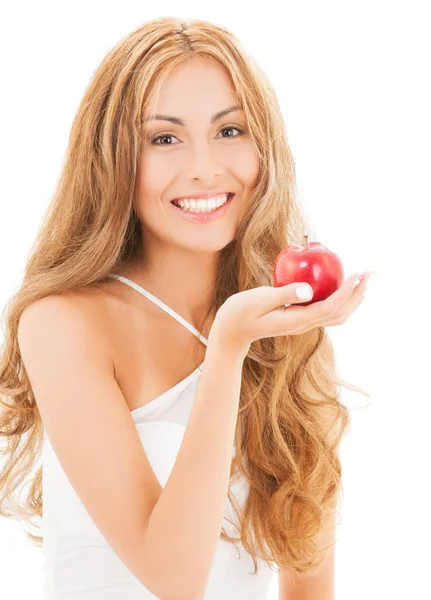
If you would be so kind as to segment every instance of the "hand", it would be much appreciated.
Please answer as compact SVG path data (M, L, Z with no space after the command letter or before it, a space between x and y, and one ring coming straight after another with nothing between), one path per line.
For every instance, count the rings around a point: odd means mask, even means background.
M310 301L297 298L295 290L305 283L298 282L279 287L262 286L234 294L227 299L217 312L211 330L209 339L216 338L246 356L252 342L262 338L286 335L297 335L319 326L331 326L343 324L364 300L364 291L371 272L365 272L362 280L356 288L352 287L358 274L351 275L334 293L324 300L303 306L299 303Z

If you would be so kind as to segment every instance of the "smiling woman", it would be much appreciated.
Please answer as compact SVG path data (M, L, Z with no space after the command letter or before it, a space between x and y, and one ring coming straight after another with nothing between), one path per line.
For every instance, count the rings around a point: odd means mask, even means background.
M220 317L235 295L272 285L274 261L284 246L300 244L309 229L296 196L295 167L279 105L272 86L236 36L222 26L199 20L184 21L169 17L151 20L129 34L110 51L92 77L73 123L64 166L53 200L24 273L24 280L8 306L5 343L0 362L1 395L0 435L7 443L0 480L2 516L29 520L43 516L43 537L27 534L42 545L46 561L45 598L85 600L172 598L179 600L262 600L267 597L272 575L278 570L281 582L325 600L330 600L333 534L342 471L337 449L350 417L339 396L332 345L322 325L300 334L257 338L245 353L232 342L232 327L221 332ZM43 460L22 506L13 496L41 456ZM239 326L247 311L240 310L233 319Z

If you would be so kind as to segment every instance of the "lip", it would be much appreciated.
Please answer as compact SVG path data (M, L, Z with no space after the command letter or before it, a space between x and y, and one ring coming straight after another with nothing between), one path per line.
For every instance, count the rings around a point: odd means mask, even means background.
M196 191L196 193L194 194L186 195L173 198L171 202L174 200L181 200L195 198L193 199L199 198L207 200L212 197L217 196L224 194L231 193L231 192L224 190L219 191L215 190L211 190L209 191L200 191L202 192Z
M171 202L170 204L173 208L181 217L190 222L197 223L205 223L213 221L223 216L229 208L233 201L235 195L233 192L230 196L227 202L215 211L208 213L195 213L187 212L176 206Z

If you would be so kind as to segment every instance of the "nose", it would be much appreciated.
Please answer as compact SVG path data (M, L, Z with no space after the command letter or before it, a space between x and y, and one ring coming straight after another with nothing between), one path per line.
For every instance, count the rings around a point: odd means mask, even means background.
M222 174L223 168L220 162L220 151L217 153L215 148L208 142L200 144L191 145L189 171L191 177L197 177L201 179L206 179L210 180L214 176Z

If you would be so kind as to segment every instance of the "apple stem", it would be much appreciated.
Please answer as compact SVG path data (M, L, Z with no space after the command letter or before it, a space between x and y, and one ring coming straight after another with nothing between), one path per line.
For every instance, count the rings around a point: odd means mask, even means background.
M309 250L308 235L309 234L305 234L304 237L304 245L306 250Z

